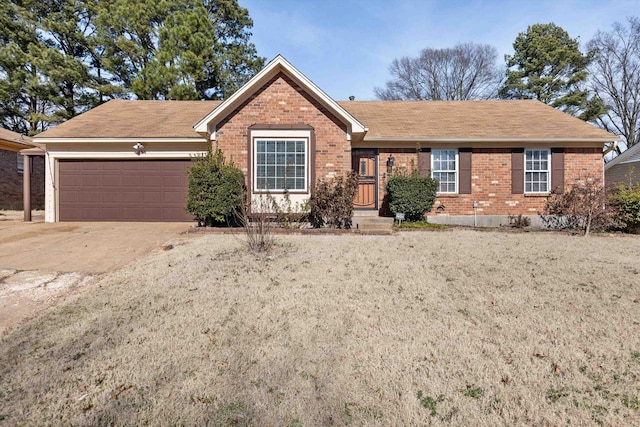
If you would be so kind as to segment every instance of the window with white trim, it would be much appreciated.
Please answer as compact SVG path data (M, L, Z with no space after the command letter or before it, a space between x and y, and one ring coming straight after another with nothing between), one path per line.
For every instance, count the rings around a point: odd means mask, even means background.
M550 169L551 165L549 149L527 149L525 152L525 193L548 193L550 188Z
M307 192L308 174L308 139L304 138L254 138L254 191L293 192Z
M457 178L458 180L458 151L455 149L434 149L432 152L432 160L431 164L432 174L432 178L438 180L439 184L437 192L440 193L457 193L458 189Z

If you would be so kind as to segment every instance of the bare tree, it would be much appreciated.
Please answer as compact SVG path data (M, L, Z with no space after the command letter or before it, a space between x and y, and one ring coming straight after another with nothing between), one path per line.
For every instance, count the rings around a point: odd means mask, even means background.
M386 100L463 100L496 98L497 90L502 78L503 71L496 66L497 50L492 46L484 44L464 43L455 45L453 48L439 49L426 48L416 58L402 57L393 61L389 69L393 77L384 88L375 88L374 93L379 99Z
M597 121L600 126L606 130L624 137L628 148L640 142L640 21L636 18L629 18L626 25L615 23L611 31L607 32L598 31L587 47L595 53L591 67L590 85L593 91L607 106L607 113L600 117Z

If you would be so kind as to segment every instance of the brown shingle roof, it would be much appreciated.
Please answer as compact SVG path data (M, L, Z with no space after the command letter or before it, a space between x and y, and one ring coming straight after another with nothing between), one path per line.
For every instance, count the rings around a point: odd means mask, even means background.
M343 101L338 103L368 128L365 139L462 139L497 139L583 139L618 140L616 136L537 101ZM193 128L194 125L219 105L220 101L142 101L112 100L38 135L37 138L202 138Z
M8 142L22 145L26 147L30 147L34 146L33 142L31 137L25 136L15 132L2 128L0 128L0 140Z
M36 138L202 138L193 128L194 124L214 109L221 102L217 101L166 101L112 100L38 135Z
M365 139L376 138L397 138L436 139L449 138L454 139L493 138L497 139L544 138L599 138L609 140L618 140L616 136L535 100L513 101L495 100L493 101L344 101L339 104L369 128Z

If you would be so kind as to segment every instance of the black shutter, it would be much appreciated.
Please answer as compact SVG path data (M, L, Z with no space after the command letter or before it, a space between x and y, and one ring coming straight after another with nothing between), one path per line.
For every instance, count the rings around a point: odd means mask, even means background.
M512 194L524 194L524 148L513 148L511 154L511 190Z
M564 148L551 148L551 186L550 191L559 194L564 193Z
M472 190L471 180L472 174L472 148L459 148L459 177L458 194L471 194Z
M431 148L421 148L418 154L418 169L421 176L431 177Z

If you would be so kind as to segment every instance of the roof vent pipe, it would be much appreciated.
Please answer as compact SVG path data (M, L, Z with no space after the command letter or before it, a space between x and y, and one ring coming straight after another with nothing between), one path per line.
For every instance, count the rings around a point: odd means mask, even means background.
M355 99L355 96L351 95L350 97L349 95L349 100L352 101L356 100Z

